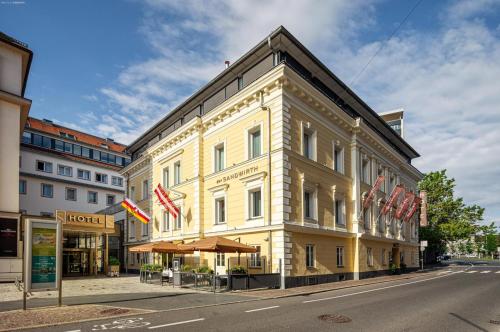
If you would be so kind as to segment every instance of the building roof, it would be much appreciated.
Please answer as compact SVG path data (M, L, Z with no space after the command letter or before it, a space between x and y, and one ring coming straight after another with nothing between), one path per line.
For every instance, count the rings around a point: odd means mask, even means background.
M27 55L26 60L23 56L23 83L22 88L21 97L24 97L27 82L29 74L33 56L33 52L29 49L27 44L20 41L0 31L0 41L1 41L23 52Z
M49 120L42 120L31 117L29 117L26 124L26 128L33 129L37 131L45 133L64 138L61 134L61 132L74 136L76 141L100 148L102 149L104 144L108 147L107 150L116 152L121 153L125 153L126 145L119 143L113 141L113 140L102 138L82 132L66 127L56 124Z
M372 109L303 45L289 32L281 25L267 37L196 92L135 140L128 147L130 154L138 151L168 127L174 125L196 106L201 104L242 74L273 53L280 52L290 56L290 61L286 57L280 61L298 72L307 80L333 101L352 118L361 117L366 124L376 132L397 151L410 161L420 155ZM330 92L324 92L326 88Z

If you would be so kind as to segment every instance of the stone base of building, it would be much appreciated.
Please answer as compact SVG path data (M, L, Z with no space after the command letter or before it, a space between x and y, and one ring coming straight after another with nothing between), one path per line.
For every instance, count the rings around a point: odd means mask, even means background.
M345 272L347 273L325 274L320 275L298 276L289 276L285 278L285 287L290 288L304 286L319 284L334 282L349 280L353 280L354 274L351 272Z

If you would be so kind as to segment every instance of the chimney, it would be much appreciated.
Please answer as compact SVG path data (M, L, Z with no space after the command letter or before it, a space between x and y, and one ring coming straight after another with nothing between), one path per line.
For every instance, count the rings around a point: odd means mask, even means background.
M230 62L229 60L225 60L225 67L227 70L228 66L229 68Z

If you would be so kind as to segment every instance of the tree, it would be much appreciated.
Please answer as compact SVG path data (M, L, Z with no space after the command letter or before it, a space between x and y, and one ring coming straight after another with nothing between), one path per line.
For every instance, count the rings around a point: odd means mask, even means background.
M427 191L427 212L428 226L422 227L420 231L421 239L428 241L428 251L435 256L445 251L446 244L454 241L467 239L478 232L479 228L478 222L482 220L484 209L477 205L473 205L469 206L465 205L462 198L455 198L454 193L455 183L455 179L449 179L446 174L446 169L441 171L431 172L425 175L423 179L419 182L419 191Z
M483 235L483 247L486 254L490 254L493 258L493 253L496 252L498 243L497 242L497 235L496 230L497 228L493 222L489 225L483 226L481 227L481 231Z

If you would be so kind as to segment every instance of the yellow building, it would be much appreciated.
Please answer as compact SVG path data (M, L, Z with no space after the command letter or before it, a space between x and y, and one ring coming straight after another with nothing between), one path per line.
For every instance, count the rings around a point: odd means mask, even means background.
M153 217L149 227L143 227L129 215L129 225L135 228L135 240L187 242L204 237L219 235L257 247L259 253L248 255L231 255L199 253L185 257L183 263L191 265L206 265L224 274L228 265L241 264L251 272L280 272L287 287L338 280L363 278L389 271L391 263L413 268L418 266L418 229L416 216L405 224L386 215L378 219L379 209L395 185L400 183L414 192L422 174L410 164L419 155L367 105L347 87L286 30L280 27L250 51L151 128L128 147L133 162L121 171L129 180L130 197ZM175 221L155 201L152 190L159 183L167 187L182 215ZM385 175L386 180L371 206L363 214L361 208L363 199L378 175Z

